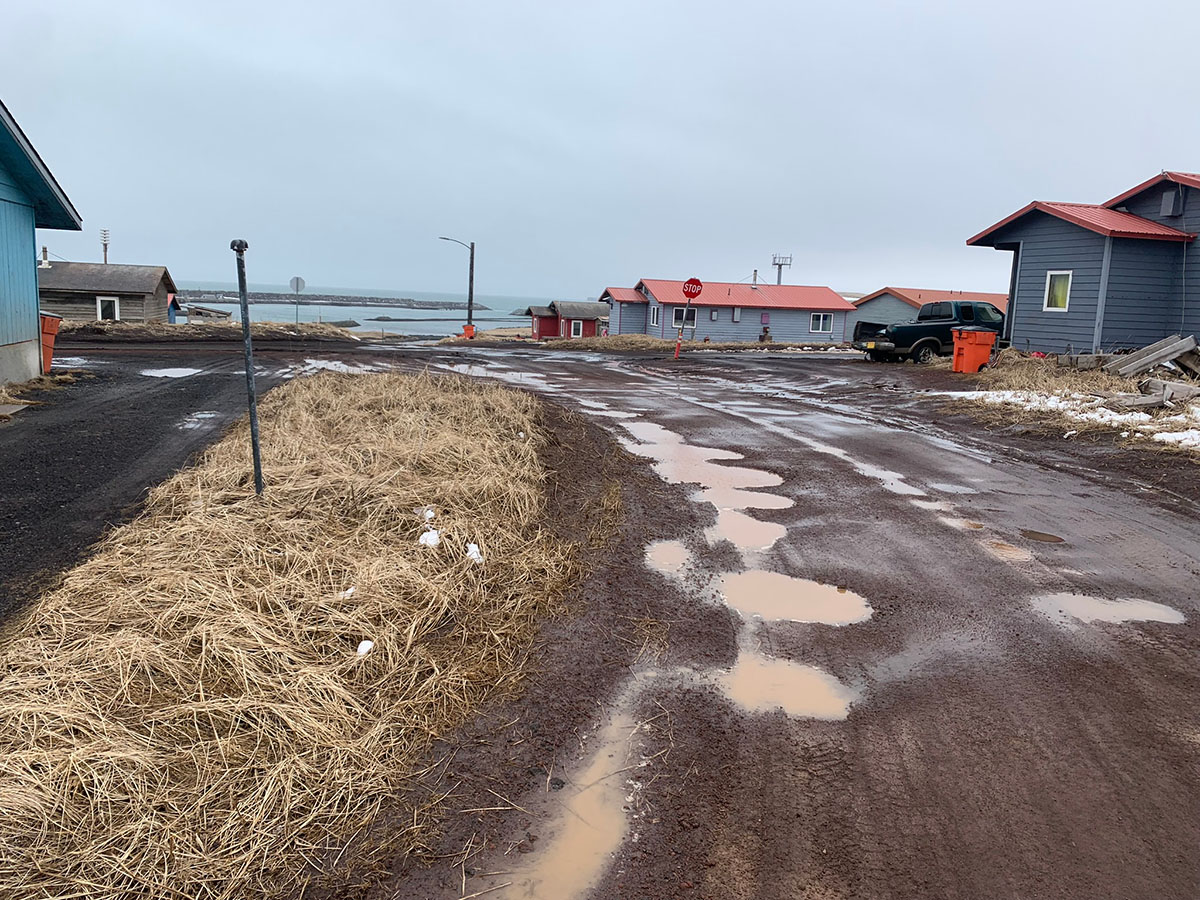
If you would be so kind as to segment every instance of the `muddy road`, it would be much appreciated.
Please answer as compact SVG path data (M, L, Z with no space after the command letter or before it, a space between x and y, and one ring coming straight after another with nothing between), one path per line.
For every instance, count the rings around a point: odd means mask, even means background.
M527 388L582 416L554 419L556 504L567 512L585 503L588 487L622 480L627 520L617 541L598 561L571 614L548 626L527 691L445 741L431 763L430 796L452 797L443 833L422 861L399 860L386 878L332 888L337 897L640 898L1193 898L1200 895L1200 610L1195 589L1200 558L1196 467L1181 457L1048 439L1013 428L986 432L935 393L963 386L946 373L835 356L697 354L679 363L656 357L398 346L316 351L264 361L267 377L278 379L319 365L456 372ZM125 429L130 447L163 467L206 439L179 426L194 411L219 411L204 428L232 418L241 384L213 361L192 386L130 378L174 431L165 451L162 434ZM133 351L88 350L82 363L100 369ZM85 500L67 498L62 515L77 522ZM74 413L91 430L114 412ZM175 349L155 366L193 366Z
M674 518L649 530L642 554L612 560L608 575L633 567L645 573L635 590L690 603L695 615L672 615L669 635L683 649L633 661L558 760L565 790L541 789L539 767L503 825L512 831L438 886L413 871L391 883L394 896L568 897L857 898L890 897L1196 897L1200 891L1200 718L1200 615L1196 592L1200 542L1189 463L1155 454L1129 456L1011 433L984 433L929 390L960 386L946 373L864 364L854 359L713 355L685 361L477 351L430 352L397 363L502 380L540 393L591 418L670 486ZM480 816L471 828L473 842L490 824Z

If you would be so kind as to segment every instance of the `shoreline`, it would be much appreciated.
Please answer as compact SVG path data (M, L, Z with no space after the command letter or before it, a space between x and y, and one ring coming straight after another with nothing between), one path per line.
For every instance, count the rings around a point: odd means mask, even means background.
M425 310L466 311L467 303L459 301L420 300L411 298L388 298L319 294L299 295L271 292L248 292L247 297L250 304L277 304L311 306L353 306ZM175 293L181 303L194 303L201 306L207 303L237 303L239 298L218 292L183 289ZM494 311L489 307L476 302L473 307L477 311Z

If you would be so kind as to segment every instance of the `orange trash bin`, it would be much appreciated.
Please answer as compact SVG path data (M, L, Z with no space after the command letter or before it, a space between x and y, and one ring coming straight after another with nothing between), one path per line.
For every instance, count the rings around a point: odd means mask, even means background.
M953 328L954 347L952 372L961 373L976 373L988 363L997 337L996 332L984 329L970 328Z
M462 336L472 340L475 336L476 332L476 327L472 324L467 324L463 326Z
M55 340L62 318L61 316L40 312L42 359L42 374L49 374L51 370Z

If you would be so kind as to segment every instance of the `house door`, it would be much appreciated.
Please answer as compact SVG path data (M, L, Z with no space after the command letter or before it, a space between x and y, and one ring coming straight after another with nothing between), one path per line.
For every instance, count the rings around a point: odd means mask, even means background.
M560 318L559 322L560 328L560 338L566 337L566 320Z
M97 296L96 301L96 318L101 321L105 320L116 321L120 321L120 311L119 298L115 296Z

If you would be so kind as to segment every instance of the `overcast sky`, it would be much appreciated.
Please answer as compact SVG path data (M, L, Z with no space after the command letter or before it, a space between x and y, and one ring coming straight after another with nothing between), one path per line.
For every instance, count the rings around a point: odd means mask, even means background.
M647 277L740 281L756 267L769 278L772 252L795 254L784 281L866 292L884 285L1005 291L1010 254L963 245L966 238L1033 199L1101 202L1164 168L1200 171L1200 118L1195 110L1195 0L1123 2L730 2L359 2L47 2L6 8L0 35L0 94L84 217L84 233L40 232L39 239L62 258L99 260L99 228L112 230L111 261L167 265L178 281L233 281L232 237L248 239L250 281L279 284L298 273L313 285L441 291L464 290L467 251L435 239L442 233L477 243L478 293L579 298Z

